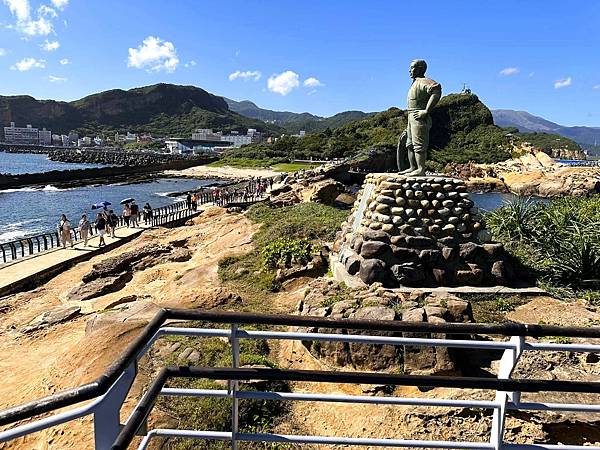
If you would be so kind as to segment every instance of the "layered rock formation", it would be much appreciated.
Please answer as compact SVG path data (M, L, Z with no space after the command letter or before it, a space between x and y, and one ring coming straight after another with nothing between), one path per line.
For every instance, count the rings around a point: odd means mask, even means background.
M426 296L418 292L409 295L399 293L383 288L379 282L367 287L351 289L335 281L319 278L309 284L305 298L298 304L297 309L301 315L362 320L421 322L437 323L454 322L473 322L473 317L470 303L448 294L441 296L434 295ZM326 363L338 366L348 366L361 370L400 370L404 373L452 373L461 370L453 354L446 348L426 348L406 346L351 344L334 342L305 341L304 344L314 356ZM319 329L304 330L305 331L338 334L361 334L361 330ZM375 332L371 331L367 334L397 337L415 337L414 333ZM436 338L445 338L443 334Z
M507 191L518 195L546 197L548 198L566 196L583 196L600 193L600 167L574 167L559 163L543 152L528 153L518 158L494 164L451 164L446 168L452 175L461 177L466 180L467 187L472 191Z
M350 275L356 275L368 285L378 281L389 287L399 286L426 287L465 285L505 285L512 277L512 266L508 255L501 244L491 243L491 235L484 227L479 212L470 199L465 183L461 179L439 176L411 177L386 174L369 174L354 206L353 213L343 225L333 246L339 260Z

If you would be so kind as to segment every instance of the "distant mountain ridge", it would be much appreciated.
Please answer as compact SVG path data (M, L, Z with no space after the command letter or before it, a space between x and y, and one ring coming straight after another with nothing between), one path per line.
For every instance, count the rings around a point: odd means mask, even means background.
M560 135L571 139L581 144L593 144L596 142L600 143L600 127L593 127L577 126L569 127L557 124L524 111L518 111L506 109L492 110L495 124L502 127L513 127L517 128L522 132L540 132Z
M195 128L215 128L226 132L233 130L244 132L249 128L278 133L284 131L277 126L243 116L230 110L224 99L195 86L184 86L161 83L153 85L127 90L116 89L93 94L72 102L48 100L38 100L29 96L0 96L0 126L8 126L10 122L15 122L19 127L29 123L38 128L46 127L56 133L66 133L73 130L89 135L99 135L130 131L151 133L157 136L179 136L188 137Z
M330 117L322 117L307 112L301 113L297 113L286 111L274 111L258 107L256 104L248 100L238 101L223 97L227 103L230 110L250 118L256 119L275 124L284 128L289 132L293 133L297 133L301 130L308 132L315 132L324 130L328 128L332 129L347 124L356 120L360 120L375 114L358 111L348 111L342 112Z

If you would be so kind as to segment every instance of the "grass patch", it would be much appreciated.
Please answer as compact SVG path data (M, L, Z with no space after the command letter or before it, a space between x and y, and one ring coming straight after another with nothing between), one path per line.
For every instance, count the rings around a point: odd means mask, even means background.
M516 295L504 296L481 294L475 294L477 295L462 296L471 302L475 322L480 323L504 323L509 322L505 315L518 307L531 301L526 297Z
M229 431L231 424L231 400L218 398L159 397L156 408L167 415L178 419L177 429L194 429L220 431ZM177 351L167 357L165 363L173 365L189 364L189 361L180 361L178 357L184 349L191 347L199 353L201 359L193 365L209 367L231 367L232 357L230 343L218 338L194 338L182 336L170 336L165 338L168 342L181 344ZM281 402L271 402L256 400L240 400L240 431L253 433L272 432L277 420L285 411L286 405ZM257 364L276 367L274 363L268 359L269 348L266 341L254 340L240 340L240 365ZM160 448L172 450L213 449L230 449L230 442L205 441L192 439L166 439ZM167 387L174 387L196 389L225 389L224 385L211 380L179 378L170 380ZM283 382L269 382L267 390L287 391L289 387ZM243 444L242 448L252 449L265 448L287 448L282 446L267 447L263 444ZM241 384L240 390L257 390L250 385ZM196 322L193 326L210 327L211 324Z
M266 169L280 162L280 159L262 159L242 158L238 158L226 157L208 164L209 167L221 167L228 166L238 168L264 168Z
M278 265L265 266L264 251L278 242L301 240L311 244L313 248L319 249L321 242L332 241L340 224L346 217L347 213L329 206L311 203L303 203L288 207L273 209L265 205L255 205L248 210L247 215L252 221L263 224L261 228L254 236L255 249L247 254L224 258L219 263L218 274L223 284L240 294L244 300L243 310L249 311L272 312L270 295L281 287L275 281Z
M271 169L277 172L296 172L300 170L309 170L315 168L320 165L316 163L279 163L272 166L271 165Z

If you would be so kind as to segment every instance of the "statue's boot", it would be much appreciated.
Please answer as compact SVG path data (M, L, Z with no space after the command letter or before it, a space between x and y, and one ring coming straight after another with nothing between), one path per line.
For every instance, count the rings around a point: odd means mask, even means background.
M406 174L408 176L424 176L426 173L426 151L420 150L422 151L416 151L414 152L417 168Z

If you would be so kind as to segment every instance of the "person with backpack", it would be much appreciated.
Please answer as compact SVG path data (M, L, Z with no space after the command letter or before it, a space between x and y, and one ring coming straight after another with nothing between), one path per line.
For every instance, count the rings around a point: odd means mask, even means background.
M130 204L126 203L123 210L122 216L124 220L126 226L129 227L130 225L131 210L129 205Z
M98 247L100 248L101 247L106 245L104 238L104 236L106 232L106 227L107 221L104 213L98 213L97 216L95 223L98 233L100 240Z
M130 208L131 212L130 221L131 219L131 227L135 227L139 226L138 220L139 214L139 206L133 200Z
M84 243L84 247L87 247L88 243L88 238L91 231L91 225L88 219L86 214L83 214L80 221L79 222L79 226L80 238L83 239Z

